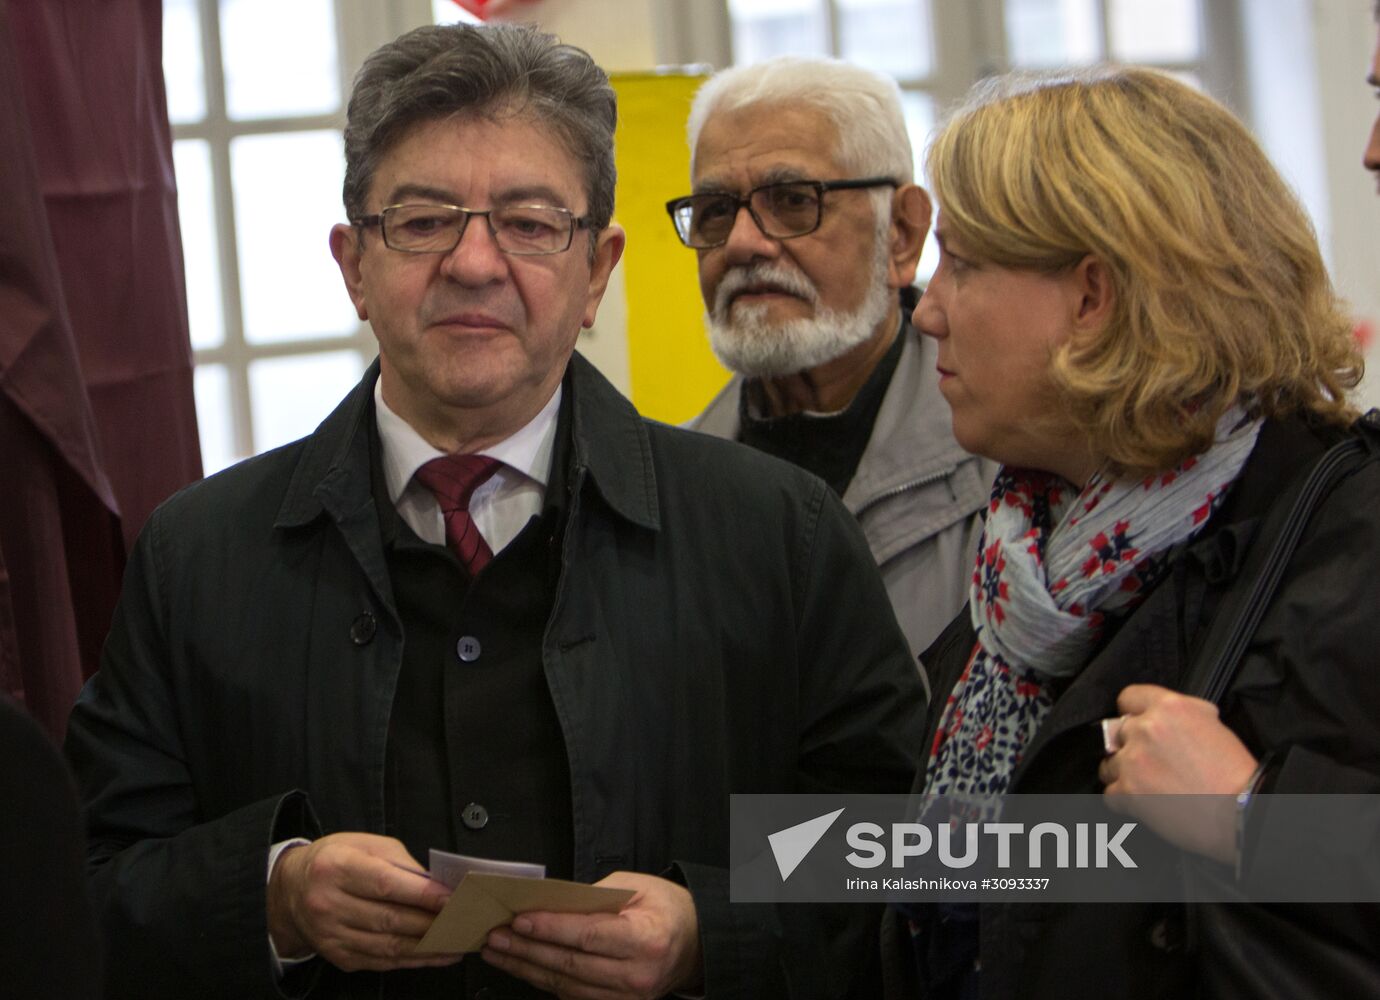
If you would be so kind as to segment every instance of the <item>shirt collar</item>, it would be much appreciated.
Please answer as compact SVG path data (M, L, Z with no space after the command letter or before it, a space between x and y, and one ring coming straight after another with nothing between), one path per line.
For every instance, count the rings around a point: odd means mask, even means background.
M426 462L446 454L431 445L383 400L380 378L374 385L375 410L381 446L381 459L390 501L396 504L417 470ZM563 387L559 383L552 396L541 410L525 425L512 435L478 453L499 460L506 467L534 481L544 488L548 485Z

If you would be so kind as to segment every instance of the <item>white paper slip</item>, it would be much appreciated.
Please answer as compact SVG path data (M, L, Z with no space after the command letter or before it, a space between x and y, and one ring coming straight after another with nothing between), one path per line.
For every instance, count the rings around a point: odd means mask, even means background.
M539 879L546 877L545 865L517 862L512 862L468 856L432 849L429 853L429 877L454 890L470 872Z

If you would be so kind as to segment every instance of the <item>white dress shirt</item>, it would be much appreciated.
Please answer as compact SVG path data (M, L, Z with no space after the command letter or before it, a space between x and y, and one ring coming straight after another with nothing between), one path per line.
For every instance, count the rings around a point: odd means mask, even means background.
M506 547L542 508L554 450L557 420L563 389L559 384L552 397L534 418L508 438L477 453L502 462L495 474L475 490L469 504L470 517L494 554ZM388 494L402 518L422 540L436 544L446 544L444 520L440 507L430 490L412 477L424 463L446 454L431 445L383 400L381 381L375 384L376 419L381 443L381 462Z

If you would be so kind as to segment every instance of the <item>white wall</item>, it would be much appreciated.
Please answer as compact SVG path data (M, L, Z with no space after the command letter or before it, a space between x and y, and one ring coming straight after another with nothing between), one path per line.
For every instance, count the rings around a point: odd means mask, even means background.
M1365 83L1377 37L1369 0L1315 0L1316 49L1319 60L1318 95L1331 208L1329 223L1330 262L1337 285L1359 317L1368 320L1380 341L1380 202L1374 177L1361 168L1362 153L1377 110L1372 88ZM1370 372L1361 392L1365 405L1380 406L1380 343L1373 343L1369 356Z
M1367 321L1380 335L1380 203L1374 179L1361 168L1362 152L1377 110L1371 89L1365 83L1377 37L1369 0L1241 0L1252 122L1267 151L1298 191L1312 217L1334 280L1360 321ZM1380 352L1373 343L1368 359L1371 371L1359 394L1363 406L1380 406Z

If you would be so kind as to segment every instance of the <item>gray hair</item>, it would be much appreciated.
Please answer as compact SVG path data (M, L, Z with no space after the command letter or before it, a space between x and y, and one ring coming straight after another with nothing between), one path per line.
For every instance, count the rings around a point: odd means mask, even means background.
M582 170L589 203L587 212L596 231L607 226L613 213L616 172L613 149L617 99L604 71L583 51L526 25L456 25L418 27L371 53L355 78L344 133L346 168L342 199L351 220L364 214L367 197L378 163L412 126L454 115L495 116L513 114L549 126Z
M714 111L737 109L756 104L804 105L822 112L838 131L837 159L843 168L861 175L889 176L901 183L913 182L914 172L912 150L902 111L900 88L892 78L836 59L783 56L752 65L727 69L713 76L696 92L687 126L693 173L695 150L701 130Z

